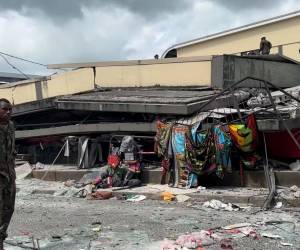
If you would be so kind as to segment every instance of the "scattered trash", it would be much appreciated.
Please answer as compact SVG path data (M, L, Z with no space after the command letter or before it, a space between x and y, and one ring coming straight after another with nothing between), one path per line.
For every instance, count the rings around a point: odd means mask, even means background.
M279 209L282 208L283 204L282 202L277 202L275 206L274 207L275 209Z
M200 186L198 186L197 189L198 191L205 190L206 190L206 187Z
M106 191L98 190L97 191L88 195L88 199L95 200L103 200L110 199L113 195L114 194L110 191Z
M216 229L202 230L199 232L194 232L189 234L185 234L178 237L177 240L172 240L166 239L162 242L162 246L160 249L168 250L183 249L207 249L204 247L210 246L217 243L219 244L221 249L229 250L233 249L233 243L232 239L246 237L251 235L254 239L258 239L258 235L254 229L252 228L250 223L239 223L237 224L230 225L220 228Z
M136 195L132 197L127 199L127 201L136 202L138 202L146 199L146 196L144 195Z
M176 195L176 200L179 202L184 202L190 199L192 197L190 197L186 195L180 194L181 195Z
M241 208L239 206L230 203L226 204L218 200L214 200L213 198L213 200L205 202L203 205L203 207L212 208L217 210L234 211L239 211Z
M165 191L166 192L162 192L161 195L162 199L165 201L171 201L175 199L175 197L171 192Z

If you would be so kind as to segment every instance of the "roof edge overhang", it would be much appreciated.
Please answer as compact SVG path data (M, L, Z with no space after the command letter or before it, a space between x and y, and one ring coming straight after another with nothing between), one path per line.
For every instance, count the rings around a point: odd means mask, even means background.
M55 64L51 64L47 65L47 68L50 69L73 68L78 68L99 67L120 66L127 66L148 65L160 64L177 63L191 62L206 61L210 61L212 60L212 56L197 56L193 57L173 58L154 59L136 60L112 61L90 62L82 63L73 63Z

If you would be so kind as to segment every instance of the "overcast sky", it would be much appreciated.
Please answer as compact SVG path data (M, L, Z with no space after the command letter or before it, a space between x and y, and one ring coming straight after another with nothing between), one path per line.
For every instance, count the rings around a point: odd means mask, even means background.
M271 17L295 11L300 9L300 0L253 0L249 1L243 0L0 0L0 51L46 64L72 62L85 62L109 60L138 59L152 58L156 54L162 55L163 51L173 44L232 28ZM28 74L50 74L51 72L43 67L21 62L15 59L7 58L13 64ZM0 56L0 71L15 72Z

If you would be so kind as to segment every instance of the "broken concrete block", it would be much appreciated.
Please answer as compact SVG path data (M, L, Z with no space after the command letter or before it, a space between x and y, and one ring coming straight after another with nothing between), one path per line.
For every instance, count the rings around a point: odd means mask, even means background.
M27 177L31 177L32 169L31 165L29 163L25 163L27 164L24 164L16 168L15 167L16 173L16 178L17 180L21 180L27 178Z
M186 195L181 194L183 195L178 195L176 196L176 200L179 202L184 202L190 199L192 197L190 197Z

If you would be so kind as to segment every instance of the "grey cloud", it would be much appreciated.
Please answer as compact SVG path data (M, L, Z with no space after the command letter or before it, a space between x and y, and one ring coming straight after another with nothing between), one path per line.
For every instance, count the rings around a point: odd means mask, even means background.
M83 14L82 10L83 6L87 8L110 7L114 8L117 7L126 9L133 13L144 16L146 18L156 18L165 13L173 13L188 8L192 4L186 0L144 0L21 0L0 0L0 8L3 10L14 10L26 15L32 15L37 10L41 11L49 17L53 19L81 18Z
M3 10L13 10L18 12L24 15L32 15L37 10L39 10L53 18L63 18L78 17L82 16L81 5L79 1L65 0L52 0L48 1L48 0L44 1L36 0L25 0L21 1L17 0L0 0L0 8Z
M272 9L277 6L278 7L284 1L278 0L253 0L249 1L243 0L212 0L212 2L216 3L216 4L224 7L228 9L236 11L237 10L242 11L246 11L255 9L262 10L265 8L266 11L268 11L268 9Z

